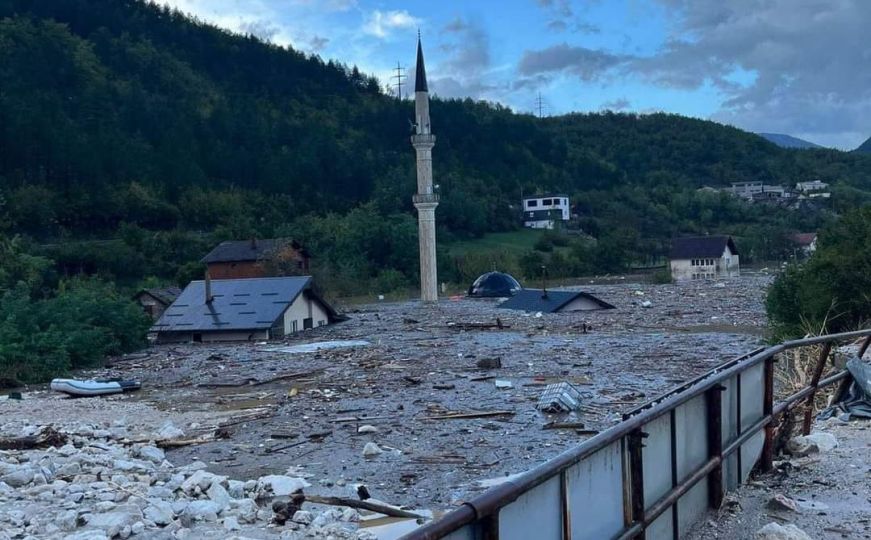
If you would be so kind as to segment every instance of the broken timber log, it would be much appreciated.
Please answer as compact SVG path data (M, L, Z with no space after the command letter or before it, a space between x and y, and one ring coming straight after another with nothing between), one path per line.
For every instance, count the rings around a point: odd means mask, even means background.
M22 437L0 438L0 450L26 450L46 447L51 446L59 447L64 445L68 437L49 426L35 435Z
M502 411L486 411L463 413L455 413L425 417L421 418L421 420L437 420L460 419L468 419L501 416L511 416L515 415L515 411L500 410Z
M305 495L305 501L312 503L336 506L343 506L375 512L391 517L408 518L414 518L416 519L424 517L418 514L393 507L364 500L363 501L349 498L312 495Z

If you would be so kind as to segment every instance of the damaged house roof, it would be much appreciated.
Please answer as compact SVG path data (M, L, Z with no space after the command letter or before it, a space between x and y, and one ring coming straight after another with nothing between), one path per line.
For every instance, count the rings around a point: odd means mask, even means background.
M211 302L205 303L205 281L192 281L152 327L152 332L171 332L245 330L270 329L300 294L311 295L323 305L331 320L338 320L338 314L312 288L312 278L307 276L211 280Z
M276 251L288 246L300 252L303 257L309 256L298 242L285 239L253 239L244 241L226 241L222 242L209 252L200 262L206 263L258 261L268 257Z
M733 255L739 255L735 244L730 236L704 236L702 237L691 237L675 238L672 243L672 248L669 257L671 259L712 258L717 258L722 256L727 245Z
M586 300L591 303L591 307L582 308L578 310L603 309L614 309L614 306L588 293L577 291L545 291L538 289L522 289L499 306L504 308L534 312L552 313L561 311L568 307L571 303L577 300Z

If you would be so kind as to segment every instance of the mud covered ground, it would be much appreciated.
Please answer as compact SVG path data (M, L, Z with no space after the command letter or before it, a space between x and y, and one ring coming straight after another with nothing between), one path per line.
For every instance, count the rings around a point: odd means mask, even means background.
M313 493L349 496L360 482L378 499L419 508L443 510L485 488L478 482L527 470L619 420L622 412L679 383L759 345L765 322L763 300L769 277L747 276L719 283L585 285L583 289L618 307L614 310L567 314L530 314L502 309L492 300L445 299L436 307L423 307L414 302L367 305L348 310L349 321L306 332L282 342L211 345L157 345L143 353L113 360L111 367L80 374L89 377L114 376L141 380L143 389L138 393L108 398L70 400L31 391L20 404L1 403L4 421L41 423L89 414L107 421L120 417L157 426L170 419L189 436L211 438L218 426L221 439L168 450L168 459L180 466L198 459L207 463L211 472L238 478L291 471L309 477ZM547 382L570 381L583 392L583 408L575 413L556 417L536 412L535 403ZM369 345L292 354L277 348L330 340L366 340ZM447 414L474 412L505 413L474 419L439 419ZM499 357L501 369L479 369L478 360ZM364 459L362 452L367 442L374 442L384 452ZM552 421L574 423L574 428L544 429ZM511 382L511 389L496 389L496 380ZM498 316L503 328L480 327L495 324Z
M824 422L818 422L813 430L831 434L838 440L838 446L831 450L801 458L782 458L772 473L759 476L728 495L722 510L713 513L689 534L688 540L704 540L716 538L735 540L749 540L756 538L755 532L770 522L784 525L793 524L813 539L871 538L871 441L871 422L859 419L844 423L835 418ZM796 502L795 510L772 506L770 502L774 496L784 496Z

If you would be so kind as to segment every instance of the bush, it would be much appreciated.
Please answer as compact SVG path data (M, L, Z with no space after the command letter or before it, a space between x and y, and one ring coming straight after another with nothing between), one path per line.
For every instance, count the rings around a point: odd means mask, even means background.
M772 284L766 300L767 311L777 338L799 336L809 331L818 332L838 332L852 330L867 324L871 318L871 232L871 204L848 213L819 233L818 249L808 261L802 264L792 263Z
M93 366L109 354L118 354L133 351L145 345L145 337L150 321L135 303L119 295L111 285L92 280L77 280L63 285L57 295L46 299L32 299L26 286L22 284L0 296L0 370L7 379L27 383L44 381L72 369Z

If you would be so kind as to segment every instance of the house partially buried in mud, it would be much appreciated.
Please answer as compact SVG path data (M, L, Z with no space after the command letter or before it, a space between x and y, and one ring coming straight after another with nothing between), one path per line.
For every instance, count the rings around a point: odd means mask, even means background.
M133 298L142 308L145 313L150 316L152 320L156 321L162 316L168 306L181 294L182 290L177 287L164 287L160 288L150 288L139 291Z
M705 236L703 237L687 237L674 239L669 257L671 275L675 280L698 279L712 279L738 276L740 272L739 253L731 237L727 236Z
M205 280L191 282L151 328L159 342L186 342L247 341L279 338L303 330L326 325L340 320L340 316L313 288L312 278L308 276L216 280L210 280L208 274Z
M500 307L531 312L554 313L582 311L589 311L605 309L614 309L614 306L588 293L577 291L554 291L543 289L522 289L509 299L502 303Z

